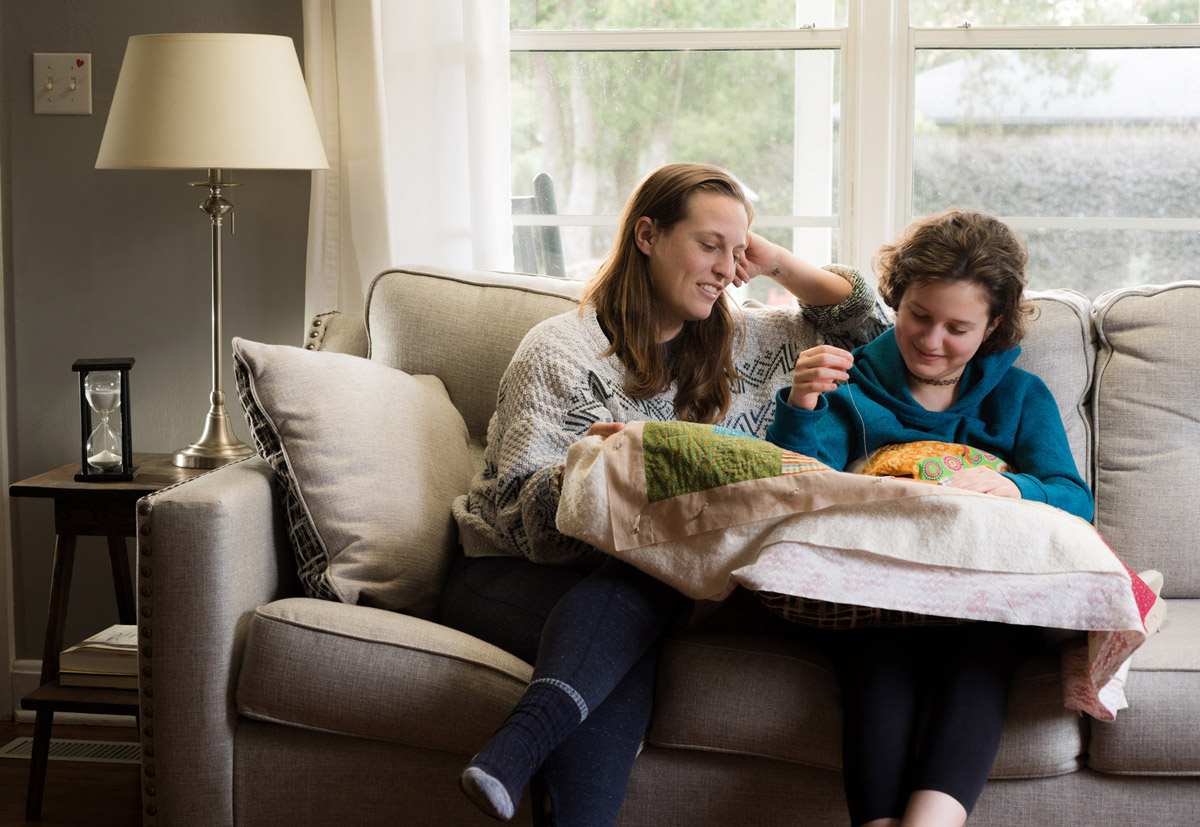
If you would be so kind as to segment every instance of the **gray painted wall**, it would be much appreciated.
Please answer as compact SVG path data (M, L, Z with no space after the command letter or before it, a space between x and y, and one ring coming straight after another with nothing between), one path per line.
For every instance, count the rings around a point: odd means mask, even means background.
M0 0L3 75L0 151L7 300L8 386L4 389L11 439L11 482L79 460L78 381L70 366L76 358L133 356L137 361L130 375L134 451L172 452L200 436L210 388L210 226L198 207L206 192L186 185L206 177L204 171L99 171L94 164L128 38L138 33L222 31L281 34L303 46L300 0L133 0L99 3L89 0ZM304 172L234 172L242 186L232 190L237 235L224 235L224 387L237 436L250 443L236 394L227 342L233 335L271 343L300 344L305 327L303 295L310 173ZM12 514L16 658L40 658L47 604L53 544L53 508L48 500L13 499ZM32 112L32 52L91 52L94 102L92 116L34 116ZM66 638L70 643L117 621L105 544L101 538L80 538Z

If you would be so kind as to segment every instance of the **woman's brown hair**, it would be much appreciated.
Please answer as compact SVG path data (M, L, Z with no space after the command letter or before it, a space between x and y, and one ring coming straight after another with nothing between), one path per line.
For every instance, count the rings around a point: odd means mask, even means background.
M600 356L616 355L627 370L626 392L636 399L646 399L666 391L676 380L675 415L679 420L718 423L728 411L737 377L734 362L735 310L723 292L706 319L686 322L674 343L674 365L668 364L658 339L661 304L653 289L647 256L637 247L635 226L642 216L650 218L660 232L669 233L677 223L687 217L690 197L697 192L719 193L738 200L746 209L748 222L754 213L739 183L719 167L696 164L671 164L653 171L641 182L624 208L612 250L585 290L581 306L593 305L612 346Z
M979 354L984 355L1010 349L1018 345L1025 336L1028 319L1035 312L1032 304L1025 299L1027 253L1024 244L1008 226L992 216L977 210L953 207L941 213L920 219L909 225L897 240L881 248L873 262L879 281L879 296L896 311L907 288L938 282L971 281L981 286L987 294L989 303L989 321L1000 320L992 334L980 345Z

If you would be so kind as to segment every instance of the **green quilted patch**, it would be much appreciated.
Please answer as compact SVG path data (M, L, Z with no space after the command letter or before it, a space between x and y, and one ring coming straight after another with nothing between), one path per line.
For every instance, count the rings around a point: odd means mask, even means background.
M688 422L647 422L643 429L644 464L648 498L651 503L747 480L779 476L783 470L783 451L779 447L734 430Z

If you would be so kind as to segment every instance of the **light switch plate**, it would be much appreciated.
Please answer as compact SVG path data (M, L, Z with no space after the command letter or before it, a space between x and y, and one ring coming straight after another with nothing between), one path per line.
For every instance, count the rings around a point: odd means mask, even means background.
M92 77L90 53L34 53L33 58L33 80L34 114L92 115Z

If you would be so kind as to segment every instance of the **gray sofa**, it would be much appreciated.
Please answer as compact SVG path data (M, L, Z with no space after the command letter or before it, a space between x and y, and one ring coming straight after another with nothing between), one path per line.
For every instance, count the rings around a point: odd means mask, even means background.
M490 824L456 788L456 773L496 726L523 689L531 665L477 639L413 615L302 596L278 486L268 464L256 456L154 494L139 502L138 585L141 638L144 823L148 825L445 825ZM1132 569L1162 571L1169 613L1163 629L1136 653L1126 686L1130 706L1109 724L1064 709L1057 658L1047 657L1024 664L1015 681L1000 754L971 822L980 825L1200 825L1200 494L1200 281L1111 292L1093 302L1066 290L1036 295L1039 310L1019 364L1043 376L1057 397L1079 467L1095 489L1097 527ZM654 715L622 809L621 825L842 825L847 823L841 788L839 686L824 659L797 644L732 632L683 633L665 645ZM372 285L364 321L331 314L315 319L303 347L359 354L393 369L439 377L466 424L477 462L500 375L523 333L541 318L575 308L579 284L532 276L411 268L382 273ZM515 822L530 823L524 804Z

